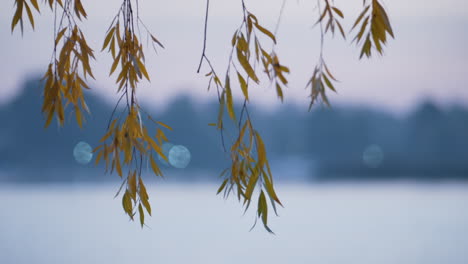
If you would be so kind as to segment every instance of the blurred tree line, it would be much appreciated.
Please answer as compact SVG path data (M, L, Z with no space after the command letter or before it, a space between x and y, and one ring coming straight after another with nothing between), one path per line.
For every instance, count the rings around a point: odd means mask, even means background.
M430 102L426 102L404 117L398 118L387 113L374 110L355 108L318 108L310 113L290 105L275 112L256 111L252 118L263 135L274 168L280 166L296 166L289 157L298 157L309 179L391 179L400 178L427 179L468 178L468 109L454 106L449 109L441 109ZM92 180L113 178L93 170L93 164L86 167L76 164L71 153L75 144L81 140L97 146L113 107L102 103L102 99L90 96L88 102L93 111L84 129L79 129L77 124L61 127L55 126L51 129L44 129L44 121L40 111L41 104L39 87L37 81L29 81L25 86L23 93L11 102L0 107L0 116L2 123L0 130L0 172L19 171L10 175L10 180L34 181L61 180L66 182L75 174L87 174L77 177ZM217 172L228 166L230 159L220 144L220 134L207 125L216 119L217 102L205 105L194 105L187 97L180 97L173 102L165 112L152 111L152 115L163 121L171 120L174 130L168 136L170 142L184 145L191 150L192 160L188 168L182 172L186 179L194 179L189 175L195 171L205 171L205 177L217 180ZM369 145L378 145L384 155L379 166L369 167L363 160L363 153ZM291 172L290 175L278 175L281 180L292 179L298 176ZM233 125L224 132L228 135L237 133ZM73 118L72 113L67 113L65 118ZM152 122L146 122L150 128Z

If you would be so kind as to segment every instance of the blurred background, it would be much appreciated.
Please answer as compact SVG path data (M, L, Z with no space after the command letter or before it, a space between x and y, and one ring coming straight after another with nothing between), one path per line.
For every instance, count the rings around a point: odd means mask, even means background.
M13 12L13 1L0 11L1 60L0 69L0 212L0 263L127 263L133 261L171 263L468 263L468 34L468 6L464 0L434 1L385 1L397 39L389 41L383 57L376 56L369 60L358 60L359 49L350 43L353 33L344 41L338 37L325 39L325 60L340 82L336 87L338 94L329 93L331 108L317 104L311 112L307 111L309 91L304 89L318 59L320 34L318 28L312 27L317 18L316 1L287 1L279 29L277 52L282 60L291 70L289 87L284 91L286 103L280 103L273 88L265 84L250 89L252 119L265 142L280 198L285 206L279 210L279 217L271 217L270 226L277 235L270 235L260 226L248 232L254 221L254 211L243 214L243 209L233 196L226 200L214 195L221 181L219 174L229 163L229 155L223 151L220 134L207 124L216 122L218 107L214 90L207 91L206 67L196 74L203 43L205 1L174 0L170 1L140 1L140 16L153 33L167 47L156 54L149 47L146 62L152 81L141 86L139 92L142 105L152 116L174 128L166 134L172 143L186 146L191 151L191 162L186 169L176 169L162 164L166 179L157 179L148 171L144 173L154 213L143 230L124 215L119 198L112 198L120 185L119 176L104 174L104 166L81 165L73 158L73 147L82 140L94 147L98 145L118 97L113 77L108 77L111 55L97 52L94 67L96 79L86 97L92 113L83 129L78 128L71 112L63 128L54 124L44 130L44 118L41 113L42 89L40 79L50 59L53 45L53 14L45 8L36 20L36 32L26 27L24 37L18 32L10 34L10 22ZM207 43L207 52L219 72L225 72L232 34L242 20L241 5L236 1L211 1ZM108 25L120 6L119 1L100 1L82 0L90 18L82 26L88 41L96 51L100 50ZM248 0L247 7L267 28L274 29L281 8L282 0ZM362 1L335 0L345 14L345 28L350 28L361 8ZM235 89L234 96L240 110L241 89Z

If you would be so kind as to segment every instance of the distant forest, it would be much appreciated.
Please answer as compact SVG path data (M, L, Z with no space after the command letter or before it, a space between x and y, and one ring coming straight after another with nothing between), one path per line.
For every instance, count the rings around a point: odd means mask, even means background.
M387 113L366 109L332 107L328 108L318 107L311 112L286 105L273 112L254 111L252 117L258 130L262 133L274 171L281 180L385 179L468 179L468 110L459 106L443 110L430 102L422 104L413 112L402 118L397 118ZM77 127L73 113L68 113L65 128L51 125L48 129L44 129L44 119L41 113L41 88L37 81L28 81L25 86L22 94L9 103L0 107L0 175L0 179L24 181L67 181L79 174L88 174L79 177L87 180L113 178L118 176L103 175L103 168L95 168L93 163L84 167L75 162L71 150L78 141L85 141L96 147L105 129L114 105L108 105L101 99L88 94L88 103L92 112L83 130ZM207 178L215 180L218 173L228 165L230 154L224 152L219 131L207 125L216 121L217 103L195 106L186 96L176 99L163 113L152 111L150 106L145 107L154 117L172 126L174 131L166 133L172 143L185 145L191 152L192 160L188 168L177 173L206 172ZM232 140L230 131L236 128L232 127L225 130L225 140ZM166 171L176 170L167 167Z

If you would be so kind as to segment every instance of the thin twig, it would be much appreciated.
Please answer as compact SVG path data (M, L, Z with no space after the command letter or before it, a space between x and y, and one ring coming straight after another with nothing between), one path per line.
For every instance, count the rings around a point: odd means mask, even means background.
M282 5L280 11L279 17L278 18L277 23L275 27L274 34L276 36L279 29L279 27L283 14L285 7L286 0L283 0Z
M117 108L120 103L120 102L125 94L126 93L122 93L122 94L119 99L114 108L112 112L108 122L107 129L108 130L112 121L114 115Z
M204 36L202 53L197 71L197 73L199 73L202 65L203 59L207 57L205 55L206 49L207 31L208 20L209 6L209 0L207 0L206 9L205 19L204 28Z

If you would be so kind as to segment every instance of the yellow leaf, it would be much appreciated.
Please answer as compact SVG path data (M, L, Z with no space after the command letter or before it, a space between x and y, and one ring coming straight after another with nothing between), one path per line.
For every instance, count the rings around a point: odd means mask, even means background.
M65 28L63 29L58 33L56 38L55 43L57 45L63 36L67 29L68 28Z
M120 60L121 54L121 52L119 52L117 56L114 60L113 64L112 64L109 76L112 75L113 72L115 71Z
M259 82L259 80L254 71L252 67L249 63L247 59L238 48L237 51L237 56L240 63L251 79L257 83Z
M64 109L61 101L58 101L56 105L57 107L57 115L59 120L59 124L62 125L63 125L64 121Z
M131 197L135 202L136 198L136 194L137 190L136 183L136 171L134 172L129 172L128 184L129 192L131 196Z
M141 202L138 207L140 220L141 227L143 227L145 219L144 221L144 214L143 209L141 205Z
M260 25L257 23L254 24L256 28L266 35L272 39L275 44L276 44L276 39L273 33L268 30L264 28Z
M228 181L228 179L225 179L217 191L217 194L219 194L225 187Z
M119 154L120 153L116 152L115 159L116 169L118 173L119 176L122 177L122 170L120 162Z
M114 33L116 29L114 26L108 33L105 39L102 49L102 51L107 47L110 41L113 36Z
M104 151L99 151L95 161L95 165L98 165L100 160L101 160L101 159L103 155Z
M234 33L234 34L231 41L232 46L234 47L235 44L237 39L237 35L238 31L236 30Z
M54 104L50 106L52 107L50 108L52 109L48 110L47 117L45 125L45 127L48 127L50 124L52 120L54 112L55 106L55 104Z
M39 12L40 12L39 6L37 2L37 0L30 0L34 8Z
M156 176L162 176L162 174L158 166L151 155L150 157L150 161L151 165L153 171Z
M354 39L358 43L361 39L363 35L365 32L367 25L369 21L370 17L367 17L363 22L361 26L361 28L359 32Z
M225 92L224 90L221 94L219 104L219 108L217 122L217 127L218 129L222 129L223 127L223 117L224 113L225 97Z
M82 5L81 0L75 0L75 12L78 18L81 20L81 14L85 19L87 16L87 14L84 9Z
M230 86L230 82L228 74L226 77L225 89L226 91L226 101L227 99L226 105L228 112L229 115L232 120L236 120L234 109L232 94L232 92Z
M35 28L34 19L30 8L28 4L26 2L24 5L26 9L28 17L30 21L31 25L33 29Z
M141 201L146 209L149 215L151 215L151 207L148 201L149 197L147 193L147 191L145 185L144 185L142 180L140 176L139 181L139 194Z
M172 131L172 128L169 126L159 121L157 121L155 122L162 126Z
M162 144L162 140L167 141L168 141L168 140L164 133L161 129L157 128L157 131L156 136L158 139L160 143L161 144Z
M247 52L249 47L249 46L243 34L242 33L240 37L238 37L238 41L237 48L241 50L243 52Z
M280 98L283 103L283 93L281 88L279 84L277 82L276 84L276 89L278 97Z
M263 180L265 187L266 190L269 196L275 201L279 204L282 205L274 189L272 181L269 178L266 174L267 173L263 173Z
M12 33L15 27L18 23L21 18L22 21L23 0L16 2L17 6L14 16L12 20L11 29Z
M385 10L378 1L373 1L376 2L379 13L380 13L383 20L385 24L387 32L394 38L394 36L392 28L388 17Z
M113 133L114 132L112 128L109 128L109 129L105 135L101 138L100 142L103 142L107 140ZM116 121L115 119L114 121Z
M351 30L355 28L359 23L367 12L369 10L370 6L367 6L360 14L353 25L352 29Z
M244 96L247 101L249 100L248 92L248 88L247 84L245 80L239 72L237 72L238 77L242 92L243 92Z
M339 16L342 18L344 18L344 16L341 10L335 7L332 7L333 11Z
M160 41L156 39L152 34L151 36L152 40L157 43L160 47L164 48L164 47Z
M262 139L260 135L256 130L255 133L255 137L257 144L257 146L258 162L261 167L266 161L267 160L266 155L265 146Z
M245 191L245 196L246 200L244 203L250 200L254 190L256 184L258 179L259 174L257 169L254 169L250 177L247 185Z
M323 76L325 83L332 91L336 92L336 91L333 85L326 75L326 74L321 75Z
M137 58L137 64L140 70L145 77L149 82L150 79L148 73L144 65L141 61L142 60L138 60Z
M133 215L132 210L133 212L133 207L130 196L128 192L128 190L126 190L122 198L122 203L124 210L130 217L133 221Z
M82 128L82 119L81 112L79 108L80 107L75 107L75 113L77 122L80 128Z
M343 28L339 22L336 23L336 24L338 27L343 38L346 39L346 35Z

